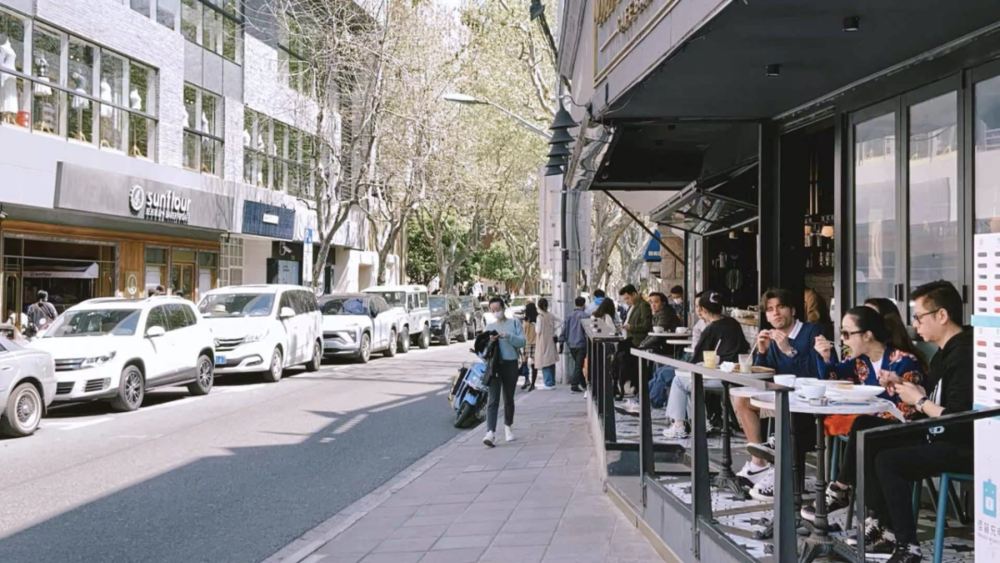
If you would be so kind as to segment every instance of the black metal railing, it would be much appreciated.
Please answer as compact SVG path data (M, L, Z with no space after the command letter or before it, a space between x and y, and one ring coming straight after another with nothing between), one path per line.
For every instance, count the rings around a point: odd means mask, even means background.
M857 537L856 561L862 563L866 560L864 543L861 539L864 535L866 507L865 502L865 448L873 440L884 440L917 433L926 435L932 428L960 424L970 424L975 421L989 418L1000 417L1000 407L972 411L912 422L866 430L858 433L857 452L857 478L855 486L856 495Z
M793 454L788 388L754 378L708 368L635 348L630 351L639 364L638 396L640 429L638 443L620 443L616 432L614 368L612 359L620 342L626 339L625 335L605 323L584 323L584 329L588 339L588 374L596 414L602 430L604 451L638 452L639 515L670 549L678 551L688 547L696 559L706 560L724 558L731 561L751 562L756 560L725 533L713 517L712 496L712 473L710 468L704 388L705 376L722 381L724 400L728 403L728 389L734 385L775 392L776 473L773 530L773 560L782 563L798 560L794 493ZM692 426L691 449L679 457L688 459L691 484L691 503L687 506L659 481L655 462L664 459L664 452L683 447L678 445L654 444L647 373L656 365L666 365L692 374L693 412L689 413ZM732 434L725 416L723 439L723 473L730 469L732 461L729 441ZM668 525L663 507L653 506L653 502L668 506L682 515L689 527Z

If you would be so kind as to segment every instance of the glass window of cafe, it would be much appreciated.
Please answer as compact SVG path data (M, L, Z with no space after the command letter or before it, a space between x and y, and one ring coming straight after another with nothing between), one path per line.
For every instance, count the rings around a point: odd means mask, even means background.
M49 300L60 313L73 306L91 298L113 296L116 288L117 245L110 243L84 242L39 238L20 237L16 235L6 234L3 241L2 276L2 321L23 322L28 307L36 301L38 291L45 290L49 295Z
M1000 233L1000 63L995 62L965 72L967 80L957 75L855 113L851 119L854 232L854 302L859 303L870 297L887 297L899 303L903 315L911 314L905 297L916 286L939 279L948 280L961 290L970 283L971 268L962 257L971 252L973 234ZM962 115L972 115L971 127L966 127Z
M178 248L147 246L145 252L145 288L148 296L160 286L171 295L177 295L195 301L207 291L217 286L219 252Z

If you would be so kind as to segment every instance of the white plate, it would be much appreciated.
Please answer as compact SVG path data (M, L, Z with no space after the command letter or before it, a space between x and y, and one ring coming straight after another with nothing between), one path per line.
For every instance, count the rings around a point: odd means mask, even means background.
M835 387L828 389L829 395L835 398L842 398L854 401L869 401L874 399L886 391L882 386L855 385L852 389L848 390L842 389Z
M822 379L806 378L797 378L795 387L798 388L809 385L819 385L827 387L832 387L844 383L843 381Z

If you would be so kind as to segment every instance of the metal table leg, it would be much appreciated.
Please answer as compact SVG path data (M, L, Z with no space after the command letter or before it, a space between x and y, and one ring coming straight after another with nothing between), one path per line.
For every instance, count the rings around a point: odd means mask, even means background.
M722 465L721 469L713 481L713 486L720 489L729 491L741 498L746 498L746 494L738 476L732 470L731 437L732 433L728 413L730 397L730 384L727 382L723 382L723 419L722 438L723 442Z

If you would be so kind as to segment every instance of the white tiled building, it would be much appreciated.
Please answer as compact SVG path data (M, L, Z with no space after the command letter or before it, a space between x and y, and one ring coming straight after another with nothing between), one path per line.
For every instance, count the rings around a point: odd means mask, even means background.
M0 221L0 310L4 320L30 302L38 289L48 289L58 307L91 297L121 293L135 297L158 285L193 298L215 285L280 281L309 284L314 244L318 240L315 214L310 208L313 168L309 160L320 106L307 95L309 87L287 68L295 63L294 49L278 38L277 25L261 8L265 0L0 0L0 199L5 217ZM378 256L366 247L370 238L360 216L354 216L335 236L322 286L328 291L357 290L374 284ZM337 145L341 120L336 107L326 108L324 137Z

